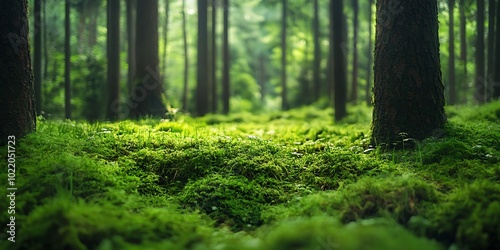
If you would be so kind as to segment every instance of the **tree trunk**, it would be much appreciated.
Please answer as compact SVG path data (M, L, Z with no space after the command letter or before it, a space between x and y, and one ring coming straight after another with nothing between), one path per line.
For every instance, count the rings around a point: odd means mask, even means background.
M187 38L186 15L185 11L186 7L185 6L186 0L182 0L182 29L183 35L184 57L184 78L183 87L182 104L182 108L185 112L189 110L188 103L188 88L189 66L189 62Z
M163 69L162 71L164 88L167 89L167 74L167 67L168 63L167 54L167 42L168 38L169 20L170 4L170 0L165 0L165 20L163 29L164 33L163 32L164 37L163 38L164 41L163 46L163 57L162 55L163 63Z
M29 44L28 0L22 1L0 1L0 33L3 34L0 38L0 81L2 84L2 90L0 93L0 123L0 147L8 144L15 147L15 141L25 135L36 129L36 122L34 102L33 75L31 67L30 50Z
M107 76L108 78L108 91L107 114L107 118L110 120L116 120L119 118L120 104L119 100L120 84L120 0L108 0L107 5L108 10L107 35L107 46L108 68Z
M493 78L495 70L494 54L495 54L494 50L495 40L495 6L495 0L489 0L488 3L488 46L487 50L488 52L487 73L486 77L487 83L487 91L486 97L487 101L491 101L493 89L492 82L493 84Z
M43 55L44 61L44 67L43 78L46 79L48 78L48 67L49 62L48 51L47 29L46 30L47 24L47 20L46 15L47 17L46 6L46 0L43 0L42 6L43 10L43 22L42 26L45 27L42 29L43 35L43 43L44 57Z
M89 29L88 41L89 49L92 49L97 43L97 32L98 16L98 12L99 6L94 6L93 3L90 7L89 12L90 10L89 17L89 26L88 31Z
M209 112L213 113L213 108L212 104L213 104L212 95L214 87L213 77L212 76L214 72L214 70L212 62L213 55L212 46L213 39L212 35L213 35L212 31L213 27L212 19L213 7L212 9L213 1L214 0L206 0L208 1L207 10L207 65L207 80L206 78L207 84L207 90L209 108Z
M288 110L287 95L287 71L286 67L287 57L286 59L287 51L287 45L286 41L287 35L287 8L288 0L282 0L282 14L281 47L281 84L282 90L281 94L282 100L282 110Z
M365 90L366 94L366 98L365 100L368 106L372 106L372 93L371 89L372 83L372 69L373 51L372 28L372 14L373 0L369 0L369 11L368 15L369 17L368 21L369 29L368 53L368 58L367 77L366 88Z
M136 4L137 4L136 0L127 0L126 5L127 3L127 11L126 9L127 17L127 34L128 50L127 54L128 68L127 91L130 95L134 86L135 73L136 69L135 63L136 59L135 52L135 47L136 35L135 37L136 29L136 14L135 16L136 8Z
M460 4L459 2L460 8L459 10L460 14L460 60L462 61L463 67L463 79L465 79L461 82L459 87L464 88L467 86L467 41L466 36L467 38L466 26L465 5L465 0L460 0ZM466 99L464 94L462 98L456 98L459 99L464 103Z
M71 32L70 25L70 0L66 0L65 3L65 119L71 119L71 81L70 77L71 63L71 52L70 39L71 35L70 30Z
M149 0L137 4L136 31L136 65L135 86L132 92L131 99L131 106L133 110L132 116L139 118L147 116L160 117L165 117L166 109L162 99L163 89L161 83L159 64L158 37L158 0Z
M352 74L351 99L350 101L355 103L357 101L358 83L358 53L357 49L358 35L358 13L359 11L358 0L353 0L353 49L353 57Z
M211 98L212 102L211 106L212 108L212 113L217 113L218 107L218 97L217 90L218 92L217 83L217 73L216 75L217 69L217 42L216 38L217 30L216 28L217 24L216 19L217 21L216 15L217 17L217 0L212 0L212 23L211 48L211 68L212 70L211 75L212 89L211 94L212 94Z
M230 76L229 72L230 70L229 41L229 35L228 31L229 27L229 0L223 0L223 9L224 7L223 16L223 73L223 90L222 94L223 104L223 113L228 115L230 108Z
M208 56L208 30L207 26L208 16L208 2L205 0L198 0L198 30L197 61L197 76L196 99L196 116L202 116L208 113L209 109L208 88L208 82L207 80L209 75L207 70Z
M390 0L377 0L376 37L374 63L374 106L372 126L372 144L378 145L385 144L391 145L395 142L400 142L405 137L420 140L437 133L444 125L446 121L444 110L445 100L440 68L437 10L437 0L404 1Z
M42 10L42 0L35 0L34 3L34 48L33 69L34 67L34 84L35 100L35 104L36 114L40 116L42 109L42 31L44 28L42 24L42 18L41 20Z
M266 86L266 73L265 62L265 58L264 54L260 54L258 58L259 62L258 64L259 64L260 87L261 101L262 104L265 104Z
M448 45L449 53L448 69L449 93L449 97L448 104L452 105L456 104L456 95L455 72L455 52L454 29L454 10L455 0L448 0L449 12L449 41Z
M320 77L321 57L320 37L319 18L319 11L318 0L314 0L314 13L313 22L312 27L313 25L314 38L313 36L314 44L314 51L313 74L313 101L317 101L320 97L321 87Z
M496 5L496 25L495 46L495 60L494 58L495 63L493 64L497 65L497 71L496 69L494 75L493 88L493 92L492 99L496 100L496 99L500 98L500 70L498 70L498 66L500 65L500 3L499 1Z
M477 0L477 23L476 46L476 69L475 88L475 92L474 96L477 103L484 103L485 101L486 80L485 77L485 53L484 32L485 28L484 27L485 15L484 0Z
M342 119L347 115L346 108L347 85L345 51L342 47L346 44L343 42L344 38L345 26L344 28L345 20L343 5L343 0L330 0L334 2L331 5L331 17L333 27L332 28L332 36L330 40L331 48L333 55L333 80L334 98L335 120L338 121Z

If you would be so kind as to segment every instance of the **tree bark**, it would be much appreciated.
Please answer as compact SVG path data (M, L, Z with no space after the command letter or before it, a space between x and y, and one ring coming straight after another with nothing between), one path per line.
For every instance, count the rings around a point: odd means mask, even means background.
M34 71L34 76L35 106L36 114L40 116L42 109L42 49L42 30L43 28L41 16L42 16L42 0L35 0L34 3L34 51L33 65Z
M486 80L485 75L485 50L484 33L485 29L484 25L485 17L485 13L484 0L477 0L477 23L476 46L476 70L475 87L475 91L474 96L477 103L484 103L485 101Z
M455 71L455 52L454 29L454 10L455 0L448 0L449 12L449 36L448 47L449 51L448 70L449 92L449 97L448 104L452 105L456 104L456 94Z
M163 79L162 81L165 89L167 89L167 70L168 66L167 51L167 47L168 43L167 42L168 38L169 20L170 4L170 0L165 0L165 20L163 30L164 31L163 36L164 34L163 41L164 39L163 48L163 57L162 55L163 63L163 68L162 73Z
M358 0L353 0L353 49L353 54L352 77L351 94L350 101L355 103L357 101L358 87L358 53L357 49L358 35L358 15L359 9Z
M489 0L488 3L488 46L487 50L488 52L487 61L488 59L487 66L487 72L486 76L487 82L487 92L486 97L487 101L490 101L492 97L493 87L493 80L495 69L494 55L495 53L495 15L496 15L495 11L496 5L495 0Z
M185 11L186 7L185 6L186 0L182 0L182 29L183 35L184 57L184 77L183 88L182 105L182 109L186 111L190 110L189 109L188 104L188 88L189 66L189 62L187 38L186 15Z
M500 64L500 3L499 1L496 5L496 25L495 46L495 63L493 64L497 65L497 68ZM497 69L495 72L494 74L493 89L493 94L492 99L496 100L500 98L500 70Z
M465 0L460 0L459 6L460 18L460 60L462 61L463 67L463 79L465 79L463 82L459 82L460 86L458 87L462 87L465 88L467 84L466 79L467 81L467 41L466 37L467 37L466 27L465 6ZM463 97L457 98L458 99L462 101L460 102L465 102L465 95L461 96Z
M376 38L374 58L374 106L372 126L372 144L378 145L385 144L391 145L395 142L401 141L403 137L421 140L429 136L434 135L444 126L446 119L444 108L445 101L440 66L437 9L437 0L404 1L392 0L377 0Z
M223 104L223 113L228 114L230 110L230 73L229 75L230 67L229 42L229 0L223 0L223 9L224 7L223 14L223 90L222 94Z
M333 79L334 99L335 121L339 121L347 115L346 106L347 85L345 51L343 48L344 45L345 19L343 7L343 0L330 0L334 2L331 5L331 17L333 27L330 42L333 55Z
M287 10L288 0L282 0L282 15L281 38L281 84L282 90L281 94L282 100L282 110L286 110L288 109L287 96L288 95L287 88L287 71L286 67L287 57L286 59L287 51L287 45L286 41L287 35Z
M119 118L120 106L119 98L120 86L120 0L108 0L107 5L108 10L107 35L107 44L108 70L107 74L108 80L108 91L107 114L107 118L110 120L116 120Z
M66 0L65 3L65 72L65 119L71 119L71 115L72 111L71 106L71 81L70 77L71 65L71 48L70 39L71 35L70 22L70 1Z
M312 27L313 25L314 38L313 36L314 44L314 51L313 74L313 101L317 101L320 97L321 87L320 70L321 60L320 34L319 21L319 11L318 0L314 0L314 13L313 22Z
M198 24L197 67L197 76L196 99L196 116L203 116L209 112L208 85L208 76L209 76L207 68L208 58L208 29L207 25L208 17L208 2L205 0L198 0Z
M136 38L135 37L136 29L135 24L136 26L136 14L135 16L136 8L136 4L137 4L136 0L127 0L126 5L127 4L126 8L127 20L127 37L128 47L127 56L128 66L127 93L131 95L134 84L135 74L136 68L135 64L136 58L135 53L135 42Z
M373 47L372 32L373 28L372 21L372 14L373 0L369 0L369 11L368 15L369 19L368 18L369 30L368 52L368 57L367 78L366 86L365 90L366 94L365 100L367 105L370 106L372 105L372 93L371 89L372 83L372 69L373 51Z
M166 109L162 99L163 89L161 81L159 66L158 35L158 0L150 0L146 1L142 1L141 4L137 4L136 31L136 63L135 86L132 92L131 99L131 106L133 109L132 117L139 118L147 116L158 117L164 117L166 113Z
M25 135L35 130L36 126L34 91L34 82L31 64L29 40L28 7L28 0L22 1L0 1L0 37L0 82L2 86L2 91L0 91L0 125L0 146L6 145L8 141L15 141ZM8 144L12 146L16 145Z
M211 70L212 68L211 76L212 88L211 95L212 104L211 102L212 113L217 113L218 107L218 102L217 71L217 44L216 40L217 28L216 30L217 24L216 19L217 13L217 0L212 0L212 18L211 25L212 29L211 42Z

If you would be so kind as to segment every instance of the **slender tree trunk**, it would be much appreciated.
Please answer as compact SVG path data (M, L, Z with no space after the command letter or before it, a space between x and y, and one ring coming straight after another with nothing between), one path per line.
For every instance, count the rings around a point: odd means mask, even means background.
M265 104L266 86L266 77L265 60L265 56L262 54L258 57L259 62L260 84L261 104Z
M135 34L136 32L136 17L135 13L136 9L136 4L137 4L136 0L127 0L127 31L128 52L127 53L128 69L127 90L130 95L134 85L135 74L136 68L135 64L136 60L135 44L136 38Z
M211 65L212 71L211 75L212 79L211 81L212 83L212 92L211 90L212 95L211 97L212 103L211 108L212 106L212 113L217 113L218 107L218 97L217 76L216 71L217 73L217 44L216 40L217 28L216 30L217 24L217 17L216 19L217 13L217 0L212 0L212 32L211 39L212 37L211 46L212 46L211 53Z
M198 29L197 70L197 76L196 99L196 116L203 116L209 112L208 86L208 82L207 80L209 75L207 70L208 56L208 43L207 45L208 37L208 30L207 26L208 16L208 2L205 0L198 0Z
M446 121L444 109L445 100L440 68L437 10L437 0L402 1L386 0L378 0L376 4L377 8L376 35L374 59L374 106L372 126L372 143L376 145L387 144L390 148L393 142L401 142L402 138L410 138L421 140L429 136L437 134L444 125ZM417 37L424 37L427 39L414 39Z
M0 81L2 84L2 91L0 91L0 132L0 146L8 145L16 147L16 140L36 129L36 120L34 102L33 75L31 66L30 49L28 39L29 32L28 13L28 0L21 1L0 1L0 35Z
M366 94L366 98L365 100L368 106L372 106L372 93L371 89L372 83L372 73L373 47L372 32L373 28L372 21L372 12L373 0L369 0L369 11L368 15L369 17L368 21L369 29L368 53L368 58L367 77L366 88L365 90Z
M42 6L43 10L43 25L42 23L43 29L42 28L43 36L43 43L44 57L43 55L44 61L44 67L43 78L46 79L48 78L49 57L48 56L48 46L47 31L46 26L47 28L47 20L46 15L47 17L46 6L46 1L48 0L43 0Z
M168 76L167 71L168 66L167 51L167 47L169 23L170 2L170 0L165 0L165 18L163 30L164 31L163 36L164 34L163 41L164 39L163 48L163 54L162 58L163 60L163 69L162 71L164 88L167 89Z
M485 70L485 52L484 33L485 27L484 29L485 13L484 0L477 0L477 23L476 46L476 71L475 88L475 92L474 96L477 103L485 103L485 91L486 87Z
M449 48L448 74L449 88L450 88L448 104L452 105L456 104L456 95L455 72L455 51L454 28L454 10L455 0L448 0L449 12L449 37L448 50Z
M42 49L42 32L44 28L42 24L42 18L41 20L42 10L42 0L34 0L34 28L35 26L34 33L34 63L33 61L34 69L34 80L35 102L35 106L36 114L40 116L42 109Z
M182 0L182 28L183 36L184 58L184 76L183 89L182 102L182 106L183 110L187 111L189 110L188 103L188 88L189 66L189 62L187 38L186 15L185 11L186 7L185 6L186 0Z
M281 59L281 83L282 91L281 95L282 99L282 110L286 110L288 109L287 96L288 92L287 91L287 71L286 67L287 57L286 59L287 51L287 45L286 41L287 35L287 10L288 0L282 0L282 19L281 42L281 52L282 50Z
M228 114L230 110L230 73L229 75L230 67L229 42L229 0L223 0L223 9L224 7L223 14L223 90L222 94L223 104L223 113Z
M494 48L495 44L495 11L496 5L495 0L489 0L488 3L488 46L487 50L488 52L487 77L486 75L487 83L487 92L486 97L487 101L491 100L493 89L493 78L495 70L494 54L495 54Z
M71 81L70 77L71 63L71 50L70 39L71 35L70 22L70 0L65 0L65 119L71 119L71 112L72 114L71 105Z
M319 17L319 11L318 0L314 0L314 13L313 22L312 27L313 25L314 38L313 36L314 42L314 51L313 74L313 101L317 101L319 99L321 90L320 74L321 56L320 38Z
M333 53L333 67L334 98L335 120L337 121L341 120L347 115L346 108L347 83L346 70L346 62L343 48L344 42L343 44L345 28L343 27L345 23L345 19L343 7L343 0L331 0L333 1L331 13L332 22L333 28L332 27L333 33L331 39L331 49Z
M108 68L107 76L108 78L108 91L107 114L107 118L110 120L116 120L119 118L120 104L119 100L120 84L120 13L120 0L108 0L107 3L108 12L107 33L107 46Z
M148 0L137 4L136 31L136 70L135 85L131 96L132 102L130 105L134 108L132 115L138 118L147 116L160 117L165 117L166 109L162 99L163 91L161 80L159 63L158 38L158 0Z
M496 100L500 98L500 70L498 70L498 66L500 66L500 3L499 1L496 5L496 25L495 46L495 54L494 65L496 65L497 69L494 73L493 86L493 94L492 99Z
M460 1L459 5L460 5L459 9L460 15L460 60L462 61L463 67L463 81L458 83L460 84L459 88L461 89L466 87L467 85L467 42L466 35L467 37L466 27L465 6L465 0L458 0ZM458 98L462 101L460 102L465 102L466 100L465 95L461 95L464 97Z
M207 80L206 78L208 91L207 90L209 109L208 113L209 112L213 113L212 98L213 88L214 84L212 74L213 76L214 70L212 62L213 55L212 46L213 39L212 35L213 35L212 31L213 27L212 19L213 7L212 9L213 1L214 0L207 0L208 3L207 8L207 65L206 63L207 69Z
M358 0L353 0L353 16L354 14L353 21L353 55L352 76L351 97L351 102L356 102L358 97L358 52L357 48L358 36L358 15L359 9Z
M99 6L97 6L91 5L89 11L90 11L89 16L89 26L88 31L89 29L88 41L89 49L92 49L97 43L97 30L98 18L98 14Z

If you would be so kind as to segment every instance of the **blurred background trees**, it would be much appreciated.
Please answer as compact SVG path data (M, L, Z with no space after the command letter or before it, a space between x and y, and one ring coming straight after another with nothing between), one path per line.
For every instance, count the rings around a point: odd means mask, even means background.
M38 113L46 117L82 119L94 121L116 117L123 119L132 117L134 103L131 99L133 88L147 76L150 85L157 81L159 88L147 95L156 96L147 104L159 107L154 112L148 107L141 115L159 114L170 107L197 115L246 111L261 112L284 109L313 104L319 107L333 106L340 120L343 104L364 105L371 103L373 81L372 54L375 37L375 8L373 0L288 0L210 0L156 1L155 11L149 10L147 15L152 18L154 13L158 13L156 26L137 27L137 0L108 1L98 0L68 0L68 17L67 64L65 64L65 2L50 0L30 0L30 32L35 78L35 91ZM498 32L494 25L500 18L495 12L498 7L498 0L438 0L438 11L441 66L447 105L485 102L498 96L499 71L495 69L498 64L499 45ZM156 35L157 65L147 70L144 65L135 65L144 53L136 50L152 50L151 45L140 45L154 31ZM338 31L342 33L337 48L339 52L333 54L329 45ZM334 55L343 57L344 62L335 64ZM331 27L331 18L341 22L338 27ZM341 3L342 7L334 8L330 5ZM120 21L108 27L110 20ZM344 85L346 90L334 91ZM206 21L199 24L198 17ZM334 81L344 83L335 85Z

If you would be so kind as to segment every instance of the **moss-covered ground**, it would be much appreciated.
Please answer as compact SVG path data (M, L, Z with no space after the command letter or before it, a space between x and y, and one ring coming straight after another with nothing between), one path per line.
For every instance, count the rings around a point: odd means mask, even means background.
M236 114L227 117L214 115L196 119L178 114L175 121L147 120L91 124L80 122L38 120L38 131L16 142L16 187L15 214L16 232L15 243L5 240L9 215L6 208L0 214L3 227L1 249L294 249L500 249L500 101L480 107L447 107L449 121L444 130L437 130L434 137L418 142L402 134L400 143L409 145L403 150L371 149L369 145L371 109L360 106L350 108L350 116L341 123L333 123L331 109L322 110L312 107L264 115ZM6 192L7 171L3 171L0 189ZM3 194L0 207L7 208L9 199ZM5 164L7 148L0 148Z

